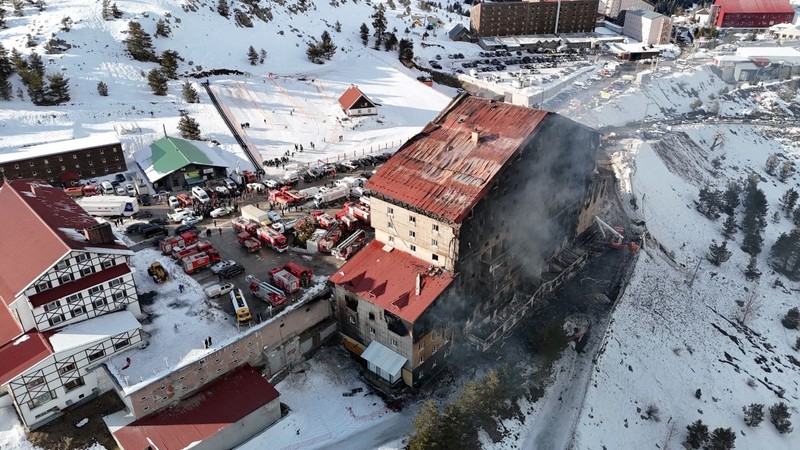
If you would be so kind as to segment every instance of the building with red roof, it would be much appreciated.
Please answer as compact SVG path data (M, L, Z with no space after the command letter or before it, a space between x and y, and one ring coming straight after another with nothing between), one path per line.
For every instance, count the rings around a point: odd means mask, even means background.
M541 276L549 271L547 261L571 244L577 235L590 226L609 180L596 172L595 156L600 136L592 130L553 113L462 95L458 97L417 135L410 139L370 178L365 187L371 191L371 223L375 230L375 240L354 256L331 277L338 306L340 331L347 349L363 358L369 370L391 385L402 380L411 387L440 370L452 347L455 321L477 323L543 283Z
M356 116L373 115L377 115L377 104L370 100L356 85L352 85L339 97L338 102L347 116L351 117Z
M717 28L732 28L755 29L769 28L774 25L793 22L795 11L789 0L716 0L711 9L711 22L715 23Z
M79 206L60 188L56 188L41 180L19 179L4 182L0 189L0 261L0 387L10 392L25 426L31 429L57 417L60 410L95 394L98 374L89 374L87 368L111 354L141 342L140 325L134 317L140 313L136 288L128 259L133 253L115 237L108 223L100 224ZM52 345L52 338L62 341L76 327L99 327L89 340L80 345L67 348Z
M106 419L113 436L122 450L140 450L149 448L162 450L205 449L228 449L236 447L279 420L281 413L278 391L251 366L244 365L210 383L200 391L168 408L159 411L119 428L112 427L113 419Z

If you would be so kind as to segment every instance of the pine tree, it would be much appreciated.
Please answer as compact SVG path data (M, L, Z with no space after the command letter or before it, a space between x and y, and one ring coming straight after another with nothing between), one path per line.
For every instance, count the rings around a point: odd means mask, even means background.
M769 408L770 418L771 421L780 434L787 434L792 432L791 421L790 422L791 415L786 404L783 402L778 402Z
M167 38L171 35L171 29L167 23L163 19L159 19L156 25L156 29L155 36L157 37L159 36Z
M36 105L43 105L46 103L45 96L45 81L43 75L35 71L29 71L23 76L23 81L27 87L28 95L32 102Z
M199 125L195 119L187 115L183 115L180 120L178 126L180 133L182 138L192 140L201 140L201 135Z
M368 45L369 29L365 23L362 23L359 30L360 32L360 37L363 45L366 46Z
M414 56L413 49L413 42L409 39L400 39L398 46L398 56L400 61L412 61Z
M182 93L184 100L188 103L199 103L199 98L198 94L196 90L191 83L187 79L184 83L182 87Z
M735 448L736 433L730 428L720 428L722 427L716 429L711 433L708 444L705 448L708 450L730 450Z
M334 25L334 30L338 33L342 32L341 31L341 23L337 20Z
M736 221L734 215L728 215L726 219L723 223L723 230L722 234L724 238L728 240L732 240L735 235L737 231L737 226Z
M258 53L252 45L248 48L247 56L249 63L254 66L257 65L259 57Z
M726 214L731 215L733 214L740 203L740 189L738 184L734 182L730 182L727 187L726 191L723 195L723 210Z
M427 400L421 407L413 421L415 433L409 440L408 447L411 450L423 450L442 447L441 446L446 443L442 440L447 438L442 435L442 428L440 424L442 418L434 400Z
M793 164L789 161L784 161L780 168L779 175L779 181L785 182L789 178L794 175L795 171Z
M143 30L142 26L138 22L132 21L128 23L128 37L123 41L126 45L127 50L134 60L150 62L156 62L157 60L153 47L151 36Z
M68 79L66 79L60 72L47 76L48 86L45 93L45 101L49 104L60 104L70 100Z
M785 328L790 329L797 329L800 325L800 310L796 307L792 307L794 308L790 308L782 319L782 323Z
M779 201L781 210L782 210L787 218L790 217L800 195L794 188L789 188L781 197Z
M376 39L375 46L377 48L379 48L383 41L383 34L385 33L387 26L387 22L384 14L385 10L382 3L376 7L372 16L373 20L372 24L374 31L374 35Z
M775 154L770 154L766 161L765 167L765 171L769 174L773 176L777 174L775 172L778 166L779 162L778 156Z
M169 79L177 79L177 72L179 61L180 55L176 51L170 50L165 50L161 55L160 61L160 65L162 73Z
M13 88L10 82L5 78L0 77L0 98L7 101L11 100L13 95Z
M747 406L743 407L744 417L744 421L747 426L752 427L756 427L764 420L764 415L763 404L758 404L754 403Z
M394 49L398 42L396 35L392 32L391 32L387 34L386 39L384 43L384 49L385 51L389 51L394 50Z
M5 20L6 13L5 9L1 8L0 9L0 29L5 29L6 27L6 18Z
M12 2L14 13L15 16L19 17L23 17L24 14L23 9L23 4L22 0L13 0Z
M108 88L107 84L100 80L97 84L97 90L99 95L102 96L108 96Z
M12 48L10 55L10 59L16 69L17 73L21 74L28 69L28 65L27 60L25 60L20 52L16 48Z
M112 4L111 9L111 15L115 18L120 18L124 15L123 14L121 10L120 11L115 1L115 3Z
M327 31L323 31L320 42L318 45L320 55L326 59L330 60L336 52L337 48L335 44L333 44L332 39L330 35Z
M167 95L168 89L168 80L166 76L158 69L152 69L148 74L148 83L154 95L163 96Z
M321 57L321 52L318 45L314 43L308 43L306 54L308 59L312 62L318 64L322 64Z
M792 274L793 268L800 259L800 229L795 228L789 233L781 233L773 245L770 250L770 254L774 268L781 273Z
M708 440L709 436L708 427L699 419L686 427L688 433L686 443L693 449L698 449Z
M748 281L751 281L759 279L761 275L761 273L758 269L756 256L751 255L745 272L745 276Z
M792 213L792 220L793 224L797 227L800 227L800 207L797 207Z
M727 248L727 241L723 240L722 244L718 244L713 240L709 247L709 251L708 260L716 266L719 266L730 258L731 252Z
M6 79L15 73L16 69L13 63L8 55L8 52L0 42L0 79Z
M217 12L222 16L226 18L229 18L230 10L229 12L229 7L227 1L228 0L218 0L217 5Z
M44 63L40 55L33 50L28 57L27 66L29 72L34 72L44 79L45 72L45 68Z
M697 209L708 218L715 219L718 217L719 208L721 201L721 196L719 191L712 189L707 185L700 189L698 197Z
M110 7L110 0L103 0L102 3L101 12L101 16L103 20L107 21L111 19L112 15Z

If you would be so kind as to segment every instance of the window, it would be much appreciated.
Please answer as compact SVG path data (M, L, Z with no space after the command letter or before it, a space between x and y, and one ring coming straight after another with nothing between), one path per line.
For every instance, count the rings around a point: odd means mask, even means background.
M394 347L397 347L398 345L398 341L396 339L392 339L391 341L391 345Z
M115 263L111 260L105 260L107 261L103 261L102 264L103 269L106 269L112 267L114 264Z
M36 408L50 401L51 400L56 398L56 397L51 390L50 392L46 392L34 398L27 403L30 409Z
M117 341L113 344L114 348L114 350L119 350L130 345L130 343L129 339L125 339Z
M17 169L19 169L19 165L18 164L14 164L14 168Z
M83 276L87 276L95 272L95 270L93 266L89 266L89 267L82 268L80 271L82 277Z
M62 165L61 168L62 171L66 170L66 166Z
M37 172L35 171L33 171L32 174L33 176L37 176Z
M64 384L65 391L68 392L85 385L85 383L81 377L78 377Z
M119 160L119 156L115 156L115 161L118 161Z
M438 241L436 239L432 239L431 241L431 245L435 248L438 248Z
M63 161L63 157L61 156L59 156L58 159L59 161Z
M88 290L89 295L95 295L103 291L102 286L95 286L91 288Z
M49 168L46 168L46 171L48 174L52 172L53 171Z
M48 159L44 159L44 163L46 164L50 164L49 163Z
M436 345L433 345L432 348L432 353L434 353L438 350L437 349Z
M88 359L90 362L101 358L105 356L105 351L102 349L88 355Z
M104 149L101 148L99 151L100 154L104 154Z
M30 381L26 383L26 387L29 389L42 385L45 382L44 377L40 376L40 377L35 378Z
M389 243L394 243L394 237L392 236L388 236L388 239L387 239Z
M114 293L113 297L116 301L120 301L124 299L125 297L125 292L123 291L119 292Z
M418 345L418 350L424 350L425 347L424 342L420 342Z
M353 316L349 316L349 321L351 324L355 324L356 322L355 318Z
M79 262L84 262L88 260L88 256L84 253L81 253L76 256L76 260Z
M35 288L37 293L44 291L51 288L51 284L48 280L44 282L36 285Z
M69 268L69 263L67 260L63 260L57 264L55 268L58 270L62 270L67 268L68 266Z
M73 280L73 276L71 274L67 274L59 277L59 281L62 283L67 283Z
M86 313L86 310L84 306L80 306L71 310L71 314L73 318Z
M77 159L77 154L73 154L73 159Z
M415 239L415 231L411 230L409 230L409 237L413 239L414 237Z
M438 233L439 231L439 225L437 224L432 224L432 232L434 233Z
M89 162L89 166L93 166L93 161L90 160Z
M106 158L102 158L102 163L106 163L107 162Z
M48 319L49 325L53 326L64 321L65 319L65 315L61 314L63 315L58 315L51 317L53 318Z
M47 312L51 312L56 310L60 307L60 303L59 301L55 301L55 302L48 303L44 305L44 310Z
M105 298L101 298L93 301L92 303L95 308L100 308L106 305L107 305L107 301Z
M369 327L370 333L371 334L375 334L375 328L373 327Z
M375 320L375 316L374 313L370 312L369 315L369 319L374 321Z
M425 361L424 360L423 356L420 356L419 359L419 364L421 364Z
M59 367L58 373L62 375L72 371L76 369L76 367L75 363L69 363L65 365L63 365L60 369Z
M73 303L78 301L81 300L82 296L80 293L76 293L78 294L74 294L67 297L66 298L67 303Z
M387 215L393 215L393 208L389 207L387 207Z
M96 173L95 169L91 169L91 174L96 174Z
M438 339L438 331L434 330L431 334L431 339L434 340Z
M409 216L409 220L408 218L409 223L414 224L416 224L416 217L414 216Z
M109 286L112 287L120 285L122 282L123 281L119 278L117 279L112 280L109 282Z
M391 220L387 222L387 226L388 228L393 230L394 228L392 221Z
M435 254L433 254L432 253L431 258L433 261L437 261L438 263L439 259L439 255Z
M410 250L413 252L417 251L416 250L416 246L412 244L410 246Z

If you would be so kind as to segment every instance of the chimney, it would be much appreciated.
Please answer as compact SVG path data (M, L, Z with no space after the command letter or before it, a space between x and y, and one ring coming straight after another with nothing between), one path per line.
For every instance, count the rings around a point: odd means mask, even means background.
M480 132L478 129L474 129L471 134L471 139L472 143L477 144L479 143L480 137Z
M416 287L415 292L418 297L421 293L421 280L422 276L419 272L416 277Z
M84 235L89 242L89 243L97 245L106 244L110 244L115 242L115 237L110 224L111 223L105 222L83 229Z

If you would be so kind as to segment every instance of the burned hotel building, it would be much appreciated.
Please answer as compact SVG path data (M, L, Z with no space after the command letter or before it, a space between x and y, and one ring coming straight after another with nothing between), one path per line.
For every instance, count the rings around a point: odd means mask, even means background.
M486 100L464 94L453 100L431 123L407 142L370 178L372 225L375 229L375 240L345 263L331 278L342 340L348 350L364 359L374 381L392 386L402 382L413 387L439 371L457 342L484 351L504 337L530 308L559 286L586 259L587 253L576 242L576 238L590 227L612 178L607 171L598 170L596 159L600 141L599 133L554 113Z

